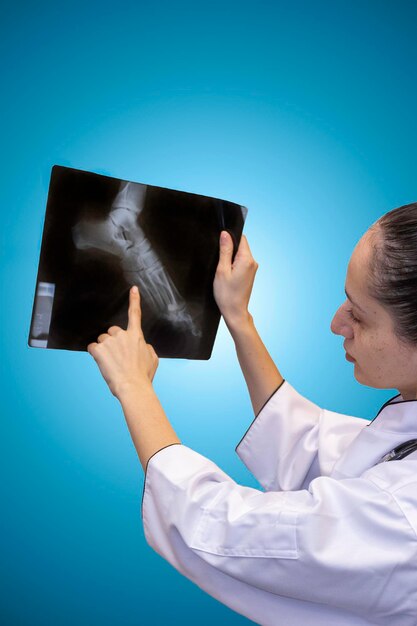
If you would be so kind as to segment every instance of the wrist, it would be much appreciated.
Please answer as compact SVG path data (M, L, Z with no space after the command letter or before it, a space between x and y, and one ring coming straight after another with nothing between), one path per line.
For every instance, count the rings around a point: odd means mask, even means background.
M139 394L147 394L151 392L154 393L154 391L151 380L147 378L143 378L134 381L128 380L123 381L119 383L114 394L121 404L129 400L132 396L136 396Z
M244 313L238 315L232 316L227 316L223 318L233 338L242 334L244 334L251 330L254 326L253 318L249 311L245 311Z

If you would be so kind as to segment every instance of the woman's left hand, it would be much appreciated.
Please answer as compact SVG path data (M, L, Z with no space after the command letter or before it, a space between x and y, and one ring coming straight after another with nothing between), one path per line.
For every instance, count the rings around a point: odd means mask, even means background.
M152 346L144 340L141 324L140 292L134 286L129 292L128 326L126 331L116 326L110 327L107 332L100 335L96 342L90 343L86 349L96 362L113 395L118 398L123 391L127 388L145 384L151 384L159 363L158 357Z

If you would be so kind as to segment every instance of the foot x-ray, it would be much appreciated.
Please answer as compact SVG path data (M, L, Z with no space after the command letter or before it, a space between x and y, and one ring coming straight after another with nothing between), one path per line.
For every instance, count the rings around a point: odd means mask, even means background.
M89 172L54 165L51 176L28 346L57 349L86 350L88 344L114 324L126 329L129 288L137 284L141 293L142 327L146 341L154 346L158 356L197 359L210 358L221 314L213 298L213 282L218 259L220 230L229 230L237 250L247 212L246 208L234 203L204 196L121 180Z

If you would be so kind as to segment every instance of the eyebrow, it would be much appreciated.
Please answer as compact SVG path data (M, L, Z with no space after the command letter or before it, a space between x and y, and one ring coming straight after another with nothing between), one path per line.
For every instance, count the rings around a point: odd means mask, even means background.
M366 313L358 304L353 301L351 297L345 289L345 293L350 302L359 309L362 313L366 314Z

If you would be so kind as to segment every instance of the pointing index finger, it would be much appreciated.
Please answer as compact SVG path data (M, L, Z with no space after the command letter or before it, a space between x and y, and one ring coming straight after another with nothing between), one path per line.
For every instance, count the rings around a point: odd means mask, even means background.
M133 286L130 290L129 295L128 322L127 330L131 331L135 331L142 335L141 321L141 317L140 296L137 286Z

